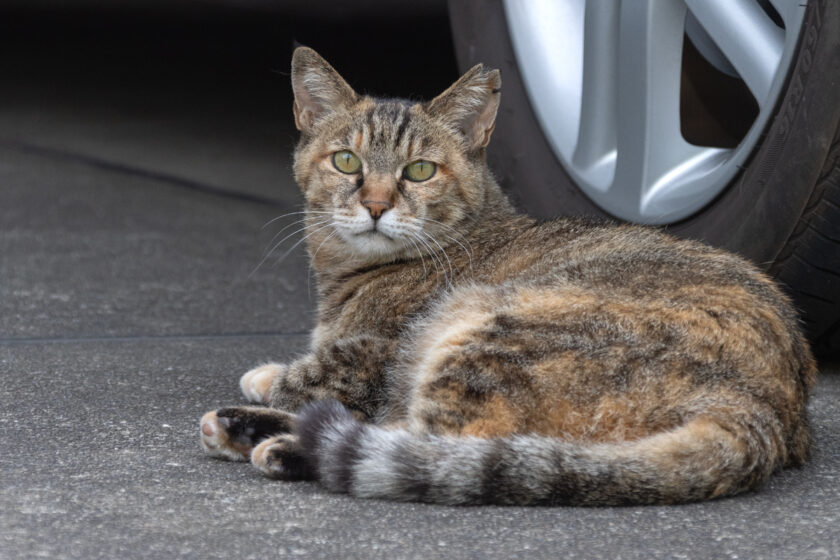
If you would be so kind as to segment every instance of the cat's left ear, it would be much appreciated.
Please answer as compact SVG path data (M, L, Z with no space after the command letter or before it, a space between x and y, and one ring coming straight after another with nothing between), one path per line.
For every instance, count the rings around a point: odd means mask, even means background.
M294 112L296 127L303 132L310 132L316 123L333 112L348 109L358 101L359 97L355 92L329 63L310 47L297 47L293 53L291 75L294 98Z
M495 120L500 101L501 76L499 71L486 69L481 63L472 68L444 92L427 104L426 111L433 116L441 118L461 132L466 140L469 151L487 146L495 126Z

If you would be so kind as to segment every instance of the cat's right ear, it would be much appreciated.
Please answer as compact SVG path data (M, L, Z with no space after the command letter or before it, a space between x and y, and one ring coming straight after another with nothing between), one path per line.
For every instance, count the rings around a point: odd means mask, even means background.
M348 109L360 99L355 92L329 63L309 47L297 47L294 52L292 59L291 77L294 96L294 112L296 127L303 132L310 132L316 123L328 115L338 110Z
M472 68L444 92L427 104L428 113L443 120L459 132L465 141L467 149L472 150L487 147L493 130L500 100L501 77L499 71L485 68L481 63Z

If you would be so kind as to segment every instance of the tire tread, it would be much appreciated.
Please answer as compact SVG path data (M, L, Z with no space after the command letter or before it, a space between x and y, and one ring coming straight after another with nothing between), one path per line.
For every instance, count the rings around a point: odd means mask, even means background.
M840 126L838 126L818 179L801 216L788 240L771 267L769 272L785 286L802 313L809 319L804 325L816 353L823 358L840 358L840 261L840 204L834 201L840 201Z

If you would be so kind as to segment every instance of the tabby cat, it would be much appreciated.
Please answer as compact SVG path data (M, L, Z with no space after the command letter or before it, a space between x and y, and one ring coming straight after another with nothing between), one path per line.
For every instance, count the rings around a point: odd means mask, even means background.
M810 442L805 403L817 369L790 302L765 275L739 257L695 242L673 238L651 228L571 218L540 222L514 212L486 165L485 156L500 100L500 72L477 65L434 100L423 103L358 95L318 53L301 46L293 55L294 118L301 135L295 154L294 175L306 199L309 252L319 288L318 323L312 334L311 352L289 364L264 364L241 377L241 390L254 405L209 411L201 420L201 442L211 456L250 461L266 475L280 479L316 479L330 490L363 497L454 504L660 504L704 500L754 489L779 468L804 462Z

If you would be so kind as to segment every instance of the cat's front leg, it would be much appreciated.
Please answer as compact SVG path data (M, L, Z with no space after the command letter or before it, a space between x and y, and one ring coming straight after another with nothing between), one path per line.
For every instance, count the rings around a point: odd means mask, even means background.
M324 388L322 382L322 362L315 353L302 357L289 364L270 363L259 366L246 372L240 379L240 388L246 399L252 403L268 405L285 410L295 411L308 401L324 398L321 394ZM271 390L274 385L281 385L284 395L278 395L272 402L271 395ZM284 381L280 380L286 377L291 378Z
M268 363L250 370L240 377L240 387L243 394L249 402L260 404L268 404L269 400L270 390L275 378L284 374L288 369L288 364Z
M361 418L373 418L386 401L386 366L394 360L397 341L372 335L357 335L324 342L312 353L290 364L282 371L278 370L273 379L269 393L268 403L271 407L295 412L309 402L328 399L338 400Z

